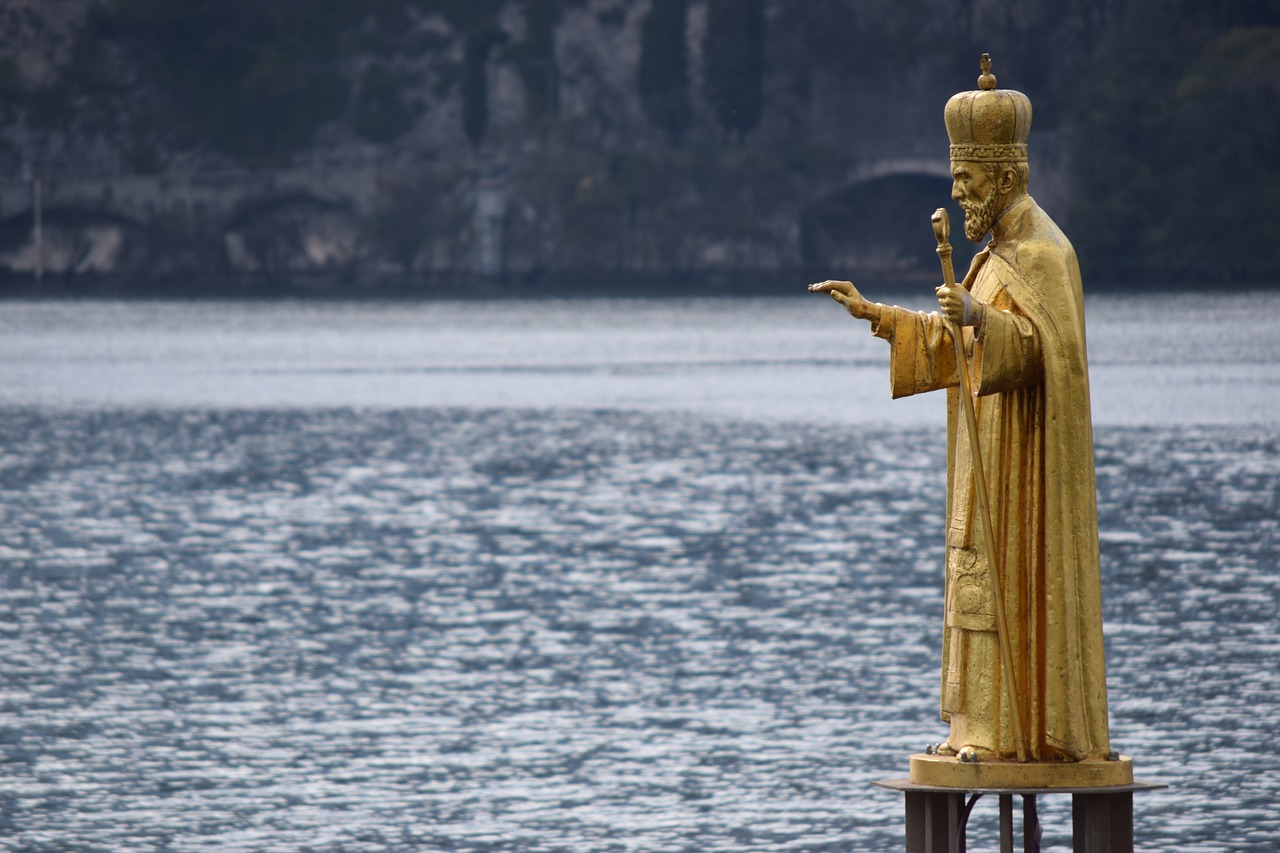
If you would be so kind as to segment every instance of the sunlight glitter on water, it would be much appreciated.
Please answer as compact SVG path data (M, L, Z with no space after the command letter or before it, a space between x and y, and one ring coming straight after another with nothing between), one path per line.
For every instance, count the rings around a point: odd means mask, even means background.
M868 784L901 773L905 755L936 738L942 449L937 401L888 401L881 345L822 303L776 300L401 306L0 303L0 399L12 404L0 421L0 655L0 833L17 849L119 849L560 851L565 850L833 851L901 849L901 802ZM1273 365L1280 364L1265 299L1225 297L1199 316L1191 342L1187 301L1103 296L1090 302L1113 742L1172 790L1138 801L1138 839L1149 850L1272 850L1280 783L1259 763L1280 719L1280 469ZM1064 845L1070 817L1046 802L1046 843Z
M0 695L0 743L8 769L0 787L6 832L21 845L128 847L164 841L173 849L395 849L411 844L443 850L891 850L900 846L900 801L867 788L870 780L900 774L905 755L936 735L937 577L938 449L931 430L836 430L644 415L505 412L11 413L4 419L3 536L24 548L6 562L5 690ZM1103 430L1099 445L1101 501L1104 535L1113 741L1173 789L1138 804L1139 837L1151 849L1265 849L1277 831L1274 778L1242 772L1280 718L1280 677L1273 670L1277 631L1277 489L1276 439L1238 431ZM1046 803L1046 842L1061 844L1070 820ZM102 559L41 560L49 545ZM900 530L921 531L905 567ZM1180 561L1178 552L1214 553L1215 561ZM1249 529L1253 538L1201 535Z

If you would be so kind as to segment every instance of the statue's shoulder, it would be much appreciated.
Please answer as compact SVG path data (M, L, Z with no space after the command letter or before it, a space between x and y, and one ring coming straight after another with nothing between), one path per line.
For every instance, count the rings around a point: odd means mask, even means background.
M1074 248L1062 230L1042 208L1028 195L1016 212L1016 220L1012 222L1002 248L1007 247L1006 259L1027 279L1043 279L1046 274L1054 277L1067 273L1076 263Z

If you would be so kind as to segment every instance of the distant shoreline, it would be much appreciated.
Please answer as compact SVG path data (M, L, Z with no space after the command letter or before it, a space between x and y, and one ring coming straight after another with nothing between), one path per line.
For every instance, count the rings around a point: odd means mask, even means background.
M931 271L820 272L809 270L720 270L659 273L621 273L613 271L518 273L509 276L467 273L313 274L276 275L226 272L142 274L48 274L38 283L33 275L10 273L0 276L0 301L41 299L66 300L92 299L263 300L299 299L324 301L401 300L405 301L527 299L728 297L801 295L808 283L829 278L850 278L872 298L923 293L934 283ZM1164 281L1154 277L1144 280L1085 280L1086 293L1174 291L1242 292L1280 289L1280 281Z

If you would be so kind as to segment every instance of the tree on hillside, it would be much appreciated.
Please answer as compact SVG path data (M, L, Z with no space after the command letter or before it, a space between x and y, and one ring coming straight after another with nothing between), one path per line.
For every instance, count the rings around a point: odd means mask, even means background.
M763 109L764 48L766 25L763 0L709 0L703 56L708 97L721 127L740 139L758 125Z
M355 0L339 0L319 6L295 3L229 3L210 0L176 3L165 0L116 0L93 7L90 19L91 35L123 43L144 76L160 93L161 125L171 130L184 144L207 145L250 162L278 162L307 146L320 126L343 116L349 87L338 66L342 37L359 13Z
M460 72L464 131L473 146L479 147L487 132L489 116L488 101L488 64L492 49L508 38L498 23L498 15L503 5L503 0L419 0L419 4L425 9L441 14L464 39L463 61Z
M559 109L559 72L556 53L555 28L560 18L560 0L528 0L525 4L525 35L524 40L505 51L516 67L524 84L526 112L530 124L536 125L546 117L555 115Z
M16 62L9 56L0 56L0 117L7 122L12 121L12 113L17 112L21 105L23 90L21 75Z
M401 98L399 82L393 72L383 63L373 63L365 70L360 82L357 107L353 120L353 129L362 137L375 143L387 143L402 135L412 127L414 119L413 109Z
M488 108L488 60L491 50L501 40L498 35L491 31L466 36L461 81L461 88L463 100L463 124L465 133L473 145L479 148L487 131L489 115Z
M687 0L653 0L651 10L641 26L641 51L638 69L638 87L642 108L652 123L678 140L691 124L693 116L688 91L687 54L686 44Z
M1080 90L1076 161L1080 184L1071 230L1083 263L1100 275L1116 279L1143 279L1155 276L1188 279L1271 279L1280 265L1280 245L1273 239L1274 223L1280 219L1280 163L1276 139L1280 138L1280 4L1271 0L1243 0L1205 5L1183 0L1134 0L1127 15L1105 43L1087 86Z

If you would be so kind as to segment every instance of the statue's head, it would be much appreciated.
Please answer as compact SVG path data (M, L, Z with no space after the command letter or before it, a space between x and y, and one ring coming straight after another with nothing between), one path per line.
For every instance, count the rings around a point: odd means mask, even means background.
M1030 100L1017 90L996 90L996 79L990 72L990 58L983 53L978 89L955 94L945 107L945 120L950 141L950 156L953 185L952 195L965 211L965 234L973 242L979 242L991 229L999 213L1025 193L1029 174L1027 159L1027 140L1032 114Z

